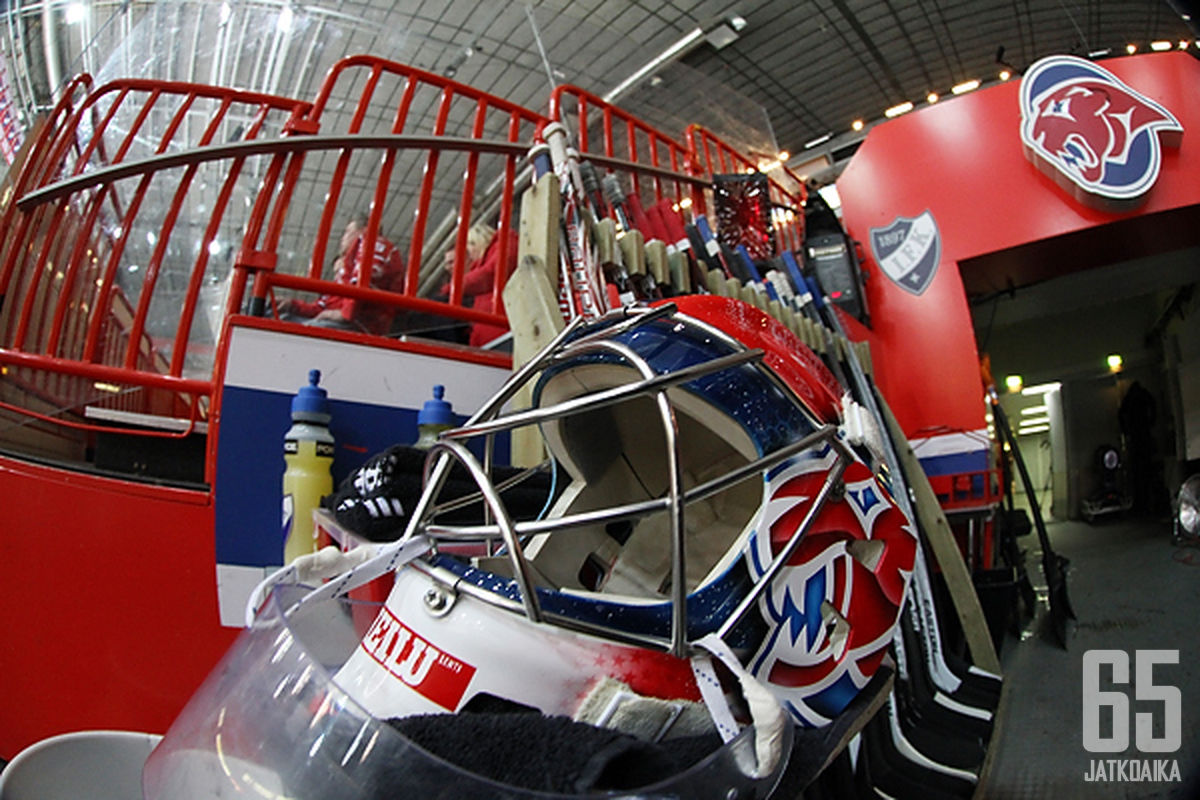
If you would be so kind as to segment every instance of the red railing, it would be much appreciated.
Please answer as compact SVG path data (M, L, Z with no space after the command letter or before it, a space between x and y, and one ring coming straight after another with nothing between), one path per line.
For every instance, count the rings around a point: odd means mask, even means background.
M85 404L166 416L203 417L213 390L214 350L224 319L241 311L252 285L251 310L262 310L276 290L342 295L467 323L506 324L503 315L464 306L467 231L474 221L496 222L502 266L510 264L517 170L544 116L436 75L376 58L354 56L333 67L313 102L235 90L162 81L126 80L109 84L80 99L90 79L74 82L27 154L2 210L5 234L0 244L0 360L7 399L15 389L39 400L35 407L5 402L5 411L79 428ZM365 252L387 229L409 235L403 285L389 290L367 285L339 285L323 269L331 230L346 209L369 208ZM496 309L507 272L501 269L491 290ZM443 275L449 278L444 300L428 293ZM441 268L445 252L454 253L448 275Z
M552 119L566 123L573 133L582 157L610 170L628 172L634 194L658 204L666 198L677 204L701 190L697 182L693 180L695 171L686 145L618 107L589 92L572 85L559 85L551 93L549 114Z
M146 331L151 304L164 293L156 291L166 259L179 256L179 241L169 254L168 247L203 160L192 155L236 127L241 138L256 138L267 115L290 116L305 105L290 99L184 83L130 79L111 83L91 93L67 113L55 113L57 123L45 132L18 178L16 196L4 212L11 224L0 278L6 291L0 318L0 362L22 366L23 385L52 407L77 415L85 404L158 415L195 415L203 397L211 393L211 376L184 378L183 369L195 304L206 269L211 236L199 242L182 305L159 313L178 322L174 337L164 337L169 360ZM206 212L216 225L227 215L227 191ZM160 160L181 155L192 162L168 174ZM248 131L232 119L258 118ZM239 165L236 160L226 182L236 181ZM175 263L172 278L190 272ZM149 197L154 208L141 213Z
M361 249L369 254L386 227L406 229L409 237L403 283L390 292L406 299L401 307L458 320L507 326L503 313L476 312L462 304L467 235L473 222L496 220L500 265L512 264L513 202L518 164L524 159L536 129L547 121L542 115L434 73L373 57L355 56L340 61L327 75L310 110L287 130L288 137L316 139L309 151L324 150L324 158L316 165L308 163L304 151L297 151L277 180L260 195L261 202L275 192L274 209L261 215L266 227L252 226L244 243L248 267L261 252L275 253L286 234L297 185L324 187L324 199L311 230L312 255L303 273L312 281L320 278L332 233L343 216L367 210L368 222ZM380 151L380 161L362 190L369 208L344 208L341 202L352 161L365 148ZM253 295L261 300L269 287L317 290L301 277L264 269L257 272ZM426 297L446 252L454 253L447 283L447 303ZM364 269L358 287L339 287L335 293L364 300L397 303L369 287ZM508 273L500 271L492 287L492 308L502 308L500 294ZM355 99L342 102L353 110L332 112L330 102L335 97ZM290 224L305 226L301 217ZM431 221L442 224L431 232Z
M581 159L614 176L628 197L634 216L645 215L632 221L641 228L646 239L660 239L673 249L677 245L686 248L685 224L690 221L689 208L696 196L702 196L706 183L698 177L686 145L615 105L576 86L559 85L550 96L549 115L553 120L564 123L569 131L574 132L574 141ZM609 213L616 216L609 202L606 206Z

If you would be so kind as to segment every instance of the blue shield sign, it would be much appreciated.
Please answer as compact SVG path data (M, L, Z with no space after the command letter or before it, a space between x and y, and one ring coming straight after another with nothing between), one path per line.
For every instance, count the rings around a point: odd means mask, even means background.
M927 289L935 274L940 260L941 248L940 235L932 214L927 210L915 218L898 217L885 228L870 228L870 245L876 261L886 276L903 289L915 295L920 295Z

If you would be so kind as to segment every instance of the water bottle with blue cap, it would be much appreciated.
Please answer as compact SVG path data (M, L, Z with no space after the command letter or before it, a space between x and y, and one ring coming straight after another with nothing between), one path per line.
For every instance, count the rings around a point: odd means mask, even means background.
M321 498L333 492L331 468L336 444L328 426L331 417L326 389L319 387L320 371L314 369L309 372L307 385L301 388L293 400L291 407L292 426L285 435L282 520L283 560L286 565L302 554L315 552L319 549L316 529L313 522L313 511L319 506Z
M440 432L453 428L457 423L451 404L443 399L445 390L443 385L433 385L433 398L425 401L422 408L418 414L418 438L414 445L417 449L427 450L435 444Z

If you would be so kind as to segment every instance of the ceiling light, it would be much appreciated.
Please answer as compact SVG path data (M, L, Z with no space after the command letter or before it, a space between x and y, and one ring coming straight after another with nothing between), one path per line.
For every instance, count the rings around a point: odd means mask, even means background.
M786 162L790 157L790 152L786 150L781 150L777 155L777 159L781 162Z
M828 184L818 189L818 193L826 202L832 210L838 210L841 206L841 200L835 184Z
M1021 391L1022 395L1046 394L1061 389L1061 382L1049 382L1047 383L1037 384L1025 387Z
M1038 417L1034 417L1027 419L1023 419L1019 422L1018 427L1020 429L1024 429L1037 426L1050 424L1050 419L1048 415Z
M826 133L804 143L804 148L807 149L815 147L828 141L832 138L832 133Z
M1104 48L1088 52L1088 57L1094 59L1098 58L1105 57L1111 54L1111 48Z
M1107 356L1106 361L1108 368L1111 372L1117 372L1121 370L1123 366L1123 359L1121 355L1117 354L1111 354Z
M1001 81L1006 81L1010 79L1012 75L1011 71L1006 69L1001 71L998 76Z
M606 102L613 102L620 96L648 75L655 71L663 64L681 55L700 41L704 36L703 30L697 27L685 35L670 46L604 95L602 99Z
M284 5L281 10L276 24L279 31L286 32L291 29L294 19L294 11L290 5Z
M1044 403L1026 407L1020 409L1020 414L1023 416L1030 416L1038 414L1048 414L1048 405Z
M1189 40L1180 40L1178 46L1180 50L1186 50L1189 45Z
M83 21L86 11L84 4L77 2L73 2L67 6L64 17L67 24L77 24Z
M1021 390L1023 385L1023 380L1021 376L1015 374L1006 376L1005 381L1005 385L1009 392L1016 392Z
M1137 52L1137 45L1131 43L1126 45L1126 52L1129 54L1133 54Z
M735 14L728 18L728 23L735 31L740 32L746 27L747 23L744 17Z
M713 30L708 32L705 36L706 40L711 44L714 49L719 50L735 41L739 37L733 29L723 24L718 26Z
M1170 41L1161 40L1150 43L1151 50L1158 52L1163 52L1172 49L1172 44Z
M980 85L980 81L977 79L972 79L953 86L951 90L953 94L958 95L977 89Z
M1044 425L1039 425L1026 428L1020 428L1017 432L1018 435L1029 435L1038 433L1047 432L1050 430L1050 426L1046 424Z
M935 104L939 99L939 95L935 92L931 92L927 95L926 99L929 104Z
M894 118L910 111L914 108L914 104L910 101L907 101L893 106L885 110L884 115L889 118Z
M864 121L860 119L857 119L852 122L851 128L855 131L861 131L864 126Z

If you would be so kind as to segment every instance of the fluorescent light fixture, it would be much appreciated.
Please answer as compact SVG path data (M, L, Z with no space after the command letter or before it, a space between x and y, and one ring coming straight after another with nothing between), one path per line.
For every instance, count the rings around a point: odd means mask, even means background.
M1088 52L1088 58L1099 58L1107 56L1111 54L1111 48L1104 48Z
M1024 419L1019 422L1018 427L1020 429L1042 425L1050 425L1050 420L1049 416L1042 416L1040 417L1033 417L1028 419Z
M905 102L895 105L885 110L884 115L889 118L893 118L909 112L914 108L914 104L910 101L905 101Z
M860 119L857 119L852 122L851 126L852 130L857 131L861 131L864 126L864 121Z
M929 104L932 104L938 102L940 96L935 92L931 92L927 95L926 99Z
M679 56L689 48L697 44L704 36L704 32L700 27L696 27L628 77L607 93L601 98L607 102L612 102L651 73L667 62Z
M1172 49L1172 44L1170 41L1160 40L1151 42L1150 47L1152 51L1159 52L1163 52Z
M977 79L973 79L958 84L952 87L951 91L954 95L958 95L975 90L980 86L980 81Z
M832 133L826 133L804 143L804 148L807 149L815 147L828 141L832 138Z
M1048 407L1045 403L1031 406L1020 409L1020 414L1023 416L1030 416L1038 414L1048 414Z
M1046 382L1048 383L1037 384L1025 387L1021 391L1022 395L1046 394L1061 389L1061 382Z
M739 37L738 33L729 25L725 23L721 23L706 33L705 38L714 49L719 50L736 41Z
M1023 385L1023 380L1021 376L1016 374L1006 376L1005 383L1006 388L1011 392L1016 392L1021 390Z
M114 384L103 382L94 382L93 387L99 390L112 393L120 393L123 389L119 386Z
M1048 425L1040 425L1027 428L1020 428L1017 432L1018 435L1028 435L1050 431L1050 426Z
M818 193L826 202L832 210L838 210L841 206L841 200L835 184L828 184L818 189Z

